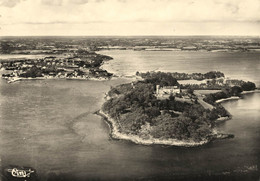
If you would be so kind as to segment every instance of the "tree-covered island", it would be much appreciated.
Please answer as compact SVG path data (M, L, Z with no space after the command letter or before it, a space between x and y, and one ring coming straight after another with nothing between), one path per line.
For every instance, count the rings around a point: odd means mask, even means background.
M141 144L158 144L182 146L195 146L205 144L216 138L226 138L233 137L233 135L220 133L214 128L219 121L231 118L231 116L225 108L221 104L216 102L217 100L234 96L239 96L243 90L255 90L255 84L251 82L247 82L235 80L221 84L221 90L210 90L208 95L202 94L192 86L188 86L184 90L184 86L179 83L176 76L180 77L180 73L173 73L153 72L141 73L137 72L137 75L142 77L142 80L113 87L107 94L106 101L103 105L100 113L107 121L111 127L111 134L112 138L129 140ZM206 79L217 80L224 77L224 74L220 72L209 72L199 76L200 80ZM208 90L204 85L203 91ZM189 79L195 79L192 75Z

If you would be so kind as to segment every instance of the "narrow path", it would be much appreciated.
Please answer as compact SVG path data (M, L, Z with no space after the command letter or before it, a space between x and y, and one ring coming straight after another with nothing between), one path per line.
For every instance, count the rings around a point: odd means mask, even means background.
M204 101L203 98L202 94L201 94L198 92L194 91L194 93L198 98L198 102L206 109L212 110L214 107L214 106Z
M211 110L215 107L209 104L204 101L203 102L203 97L202 96L198 96L198 102L206 109L207 109Z

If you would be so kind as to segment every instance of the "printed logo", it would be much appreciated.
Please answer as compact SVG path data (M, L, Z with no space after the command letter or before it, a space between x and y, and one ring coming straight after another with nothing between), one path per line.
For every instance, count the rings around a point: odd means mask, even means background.
M24 169L20 169L14 168L13 169L9 169L6 171L10 172L13 177L21 178L25 178L27 177L29 178L31 173L34 173L34 170L28 169L29 170Z
M23 167L12 165L11 165L7 167L3 170L3 177L7 179L5 180L22 180L26 181L33 180L37 180L37 177L36 170L31 167Z

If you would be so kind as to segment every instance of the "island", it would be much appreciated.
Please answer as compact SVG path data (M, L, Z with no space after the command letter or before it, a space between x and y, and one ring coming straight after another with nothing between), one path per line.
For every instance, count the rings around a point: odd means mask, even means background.
M106 71L100 68L104 61L112 60L112 57L95 53L95 52L88 51L79 49L68 54L61 56L47 56L43 58L35 59L25 59L1 60L0 64L0 68L9 71L8 73L2 74L2 78L6 79L9 83L22 80L35 79L70 79L93 80L103 80L110 79L113 74Z
M219 100L229 99L235 97L240 97L243 91L251 91L256 89L255 83L238 80L226 79L223 73L214 71L204 74L196 73L192 74L156 72L136 73L142 79L133 82L112 87L106 95L106 100L98 114L102 116L110 126L111 130L111 137L117 139L128 140L138 144L146 144L144 145L156 144L180 146L186 146L188 147L202 145L219 138L231 138L235 135L219 132L216 128L216 124L229 119L233 116L221 105ZM180 84L181 80L206 81L206 83L186 84Z

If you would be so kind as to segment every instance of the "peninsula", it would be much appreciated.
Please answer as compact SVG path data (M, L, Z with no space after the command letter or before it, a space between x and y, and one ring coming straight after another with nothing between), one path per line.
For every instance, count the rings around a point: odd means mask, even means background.
M231 80L227 81L223 73L213 71L205 74L193 74L189 75L178 73L153 72L141 73L137 72L137 76L143 77L141 80L111 88L106 97L106 101L99 112L109 124L111 128L111 138L127 140L140 144L157 144L181 146L195 146L202 145L218 138L229 138L235 135L220 133L215 128L218 122L232 118L229 113L217 100L228 98L236 96L241 96L241 92L255 89L255 83L236 80ZM192 84L184 85L180 84L176 77L180 77L181 74L184 80L197 78L203 80L207 79L207 84L196 86ZM214 85L218 88L213 90ZM199 89L194 89L194 87L199 87ZM207 94L202 92L207 90ZM222 79L225 81L218 81Z
M5 60L1 60L0 64L0 68L8 71L8 73L2 75L2 78L6 79L9 83L22 80L35 79L70 79L93 80L101 80L110 79L112 76L112 74L100 68L104 61L107 61L112 59L111 57L99 54L90 51L78 50L63 56L47 56L43 58L35 59L21 59Z

